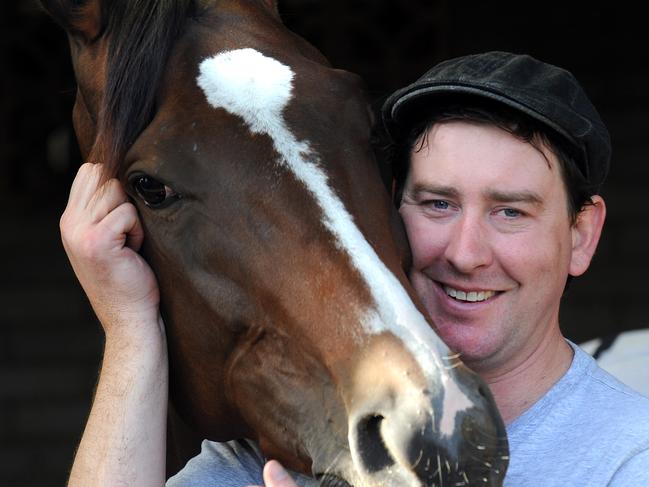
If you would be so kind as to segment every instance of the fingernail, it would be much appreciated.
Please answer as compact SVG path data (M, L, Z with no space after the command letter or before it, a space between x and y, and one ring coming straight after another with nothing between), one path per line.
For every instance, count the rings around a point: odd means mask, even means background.
M267 466L267 470L268 474L273 480L278 481L283 481L288 478L288 474L285 469L281 466L279 462L273 460L273 461L268 462Z

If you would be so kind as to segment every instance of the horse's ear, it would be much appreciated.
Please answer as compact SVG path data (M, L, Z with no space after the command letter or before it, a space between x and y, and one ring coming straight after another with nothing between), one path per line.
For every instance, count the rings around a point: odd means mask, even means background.
M41 0L41 4L51 17L64 28L69 35L79 38L86 42L91 42L100 37L104 29L104 18L101 0Z

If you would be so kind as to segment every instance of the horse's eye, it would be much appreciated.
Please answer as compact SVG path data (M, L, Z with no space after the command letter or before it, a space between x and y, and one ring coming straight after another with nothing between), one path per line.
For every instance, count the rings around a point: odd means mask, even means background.
M142 174L138 174L128 179L130 183L138 195L144 202L149 207L157 209L162 208L180 198L180 195L172 189L159 181L149 176Z

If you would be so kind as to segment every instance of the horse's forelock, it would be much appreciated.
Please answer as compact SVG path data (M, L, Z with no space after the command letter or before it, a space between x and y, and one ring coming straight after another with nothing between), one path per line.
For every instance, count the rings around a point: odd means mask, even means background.
M103 162L105 179L119 175L126 152L153 117L157 92L169 54L175 41L180 34L187 17L193 10L195 0L113 0L107 10L105 37L109 43L106 64L106 83L98 120L97 135L90 157L93 162Z

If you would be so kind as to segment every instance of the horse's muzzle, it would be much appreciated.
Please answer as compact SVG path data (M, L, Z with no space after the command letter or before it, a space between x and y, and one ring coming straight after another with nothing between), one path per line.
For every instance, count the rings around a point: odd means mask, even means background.
M357 467L365 471L368 485L387 486L495 486L502 485L508 461L508 445L504 430L489 428L490 418L486 418L476 409L457 416L460 438L448 437L438 434L431 422L406 424L402 429L406 437L391 438L390 428L381 426L390 419L379 415L368 416L358 423L355 448L361 461ZM400 450L396 445L403 445Z
M362 486L412 487L473 486L501 486L508 464L508 445L505 428L490 392L478 376L458 362L451 368L424 374L406 360L396 359L393 353L383 357L381 366L373 362L382 373L374 374L364 390L355 396L349 409L349 442L354 472L344 476L350 484Z

